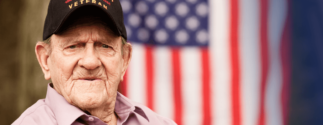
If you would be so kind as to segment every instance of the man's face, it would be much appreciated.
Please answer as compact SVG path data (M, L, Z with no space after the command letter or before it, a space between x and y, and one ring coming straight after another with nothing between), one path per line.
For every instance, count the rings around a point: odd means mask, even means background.
M50 77L54 85L55 90L62 94L68 102L82 109L94 108L111 103L114 103L117 92L118 85L122 78L127 67L129 59L122 54L122 46L121 37L115 35L109 30L101 25L79 25L64 32L58 35L53 35L51 39L51 52L47 60Z

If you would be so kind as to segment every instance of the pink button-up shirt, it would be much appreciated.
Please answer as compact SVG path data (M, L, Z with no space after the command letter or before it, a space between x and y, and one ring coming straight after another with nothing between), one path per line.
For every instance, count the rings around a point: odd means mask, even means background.
M41 99L39 100L25 111L21 115L12 125L107 125L102 121L94 116L88 115L78 108L68 103L63 96L62 96L53 89L49 83L47 90L47 94L45 99ZM163 117L155 113L148 108L140 104L134 102L130 100L121 94L119 92L116 99L115 112L118 116L117 125L176 125L176 123L169 119Z

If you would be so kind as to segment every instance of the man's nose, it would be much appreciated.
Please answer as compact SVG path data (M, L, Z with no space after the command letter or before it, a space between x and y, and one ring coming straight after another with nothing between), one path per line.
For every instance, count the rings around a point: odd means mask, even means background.
M93 44L87 44L85 47L85 52L84 50L83 56L79 61L79 65L84 68L89 70L93 70L99 67L100 65L101 67L101 61L100 61L98 53L96 52Z

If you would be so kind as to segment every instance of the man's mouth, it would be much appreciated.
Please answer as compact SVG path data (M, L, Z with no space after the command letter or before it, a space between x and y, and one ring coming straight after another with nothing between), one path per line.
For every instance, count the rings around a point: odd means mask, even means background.
M98 78L80 78L79 80L91 81L100 80L102 79Z
M97 79L83 79L89 81L93 81Z

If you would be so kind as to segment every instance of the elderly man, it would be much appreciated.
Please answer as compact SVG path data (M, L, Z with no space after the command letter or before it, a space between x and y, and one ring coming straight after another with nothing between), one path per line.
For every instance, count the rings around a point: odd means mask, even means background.
M12 125L81 125L85 124L92 125L103 125L107 124L112 125L160 125L175 124L172 120L159 116L143 105L133 102L117 92L118 85L122 81L131 57L132 48L130 44L126 42L126 31L123 22L123 15L121 6L119 0L51 0L48 8L48 12L45 23L43 37L44 41L36 44L35 50L38 61L44 74L45 79L53 81L48 86L46 98L38 101L24 112Z

